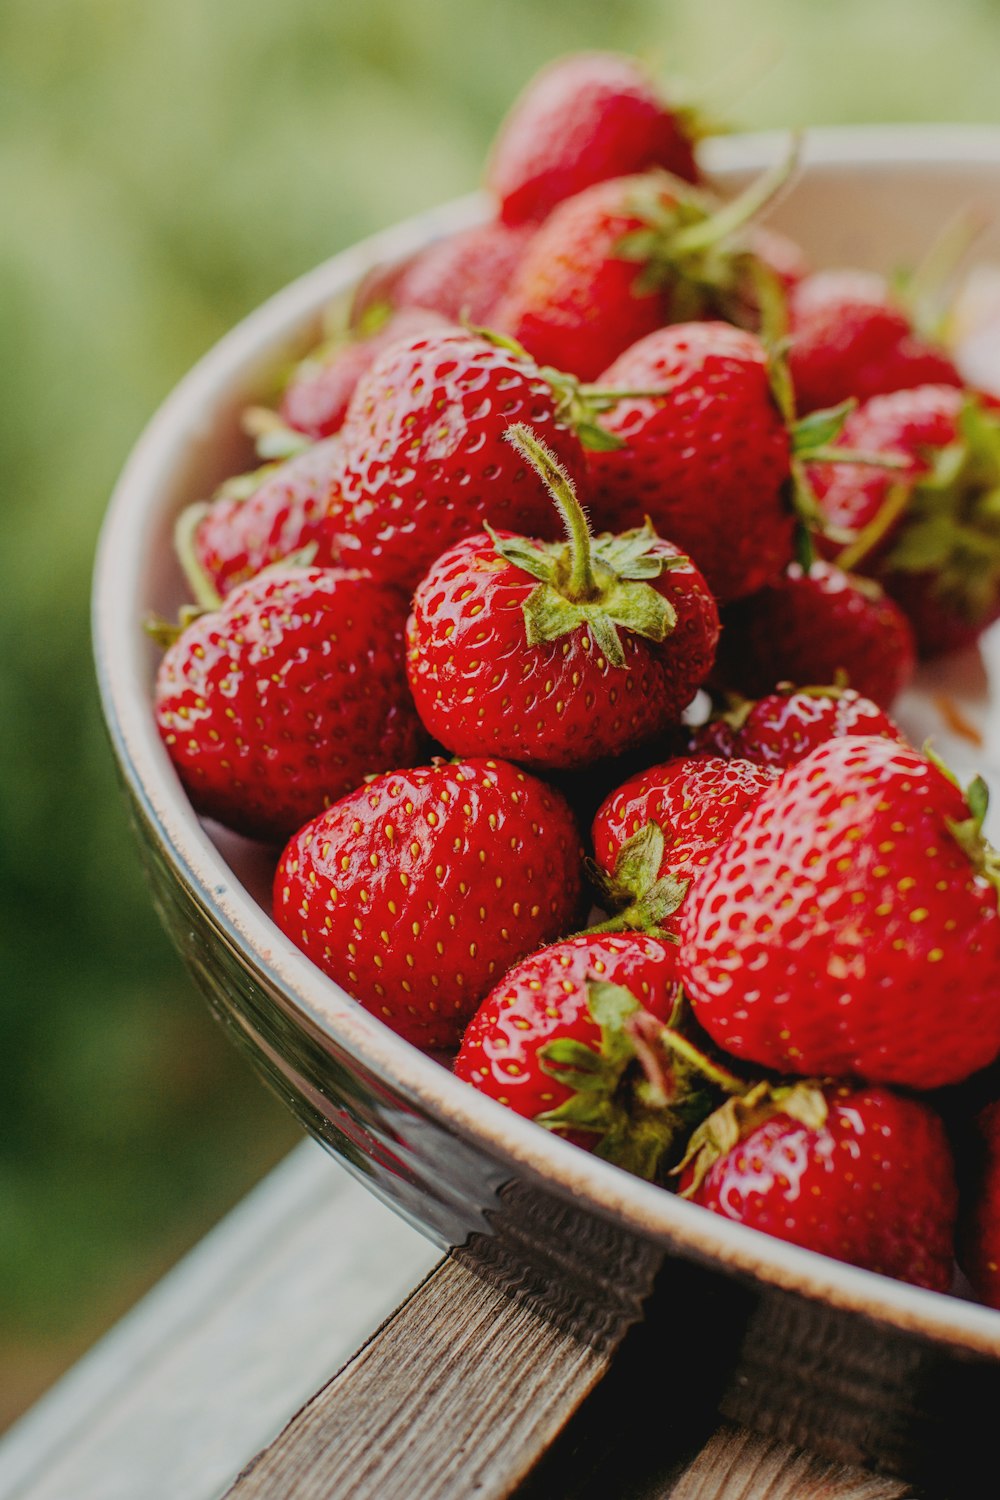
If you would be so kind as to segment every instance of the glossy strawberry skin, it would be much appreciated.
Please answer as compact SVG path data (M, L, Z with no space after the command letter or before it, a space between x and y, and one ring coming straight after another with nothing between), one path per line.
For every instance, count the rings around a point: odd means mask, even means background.
M641 524L647 514L656 530L686 551L703 571L720 604L756 591L780 575L792 558L794 518L784 490L790 475L790 437L771 393L765 350L756 336L723 323L686 323L658 329L626 351L599 376L598 385L609 389L666 390L665 396L624 399L601 416L602 425L623 443L622 448L588 455L601 523L618 529Z
M982 1110L977 1122L982 1157L973 1187L973 1200L961 1248L960 1261L977 1295L989 1306L1000 1309L1000 1100Z
M196 564L222 599L264 569L307 547L316 548L311 561L319 567L332 567L337 561L327 516L334 496L338 495L343 456L337 439L324 441L279 464L262 470L258 486L245 498L224 494L209 504L194 530L191 543Z
M451 331L392 346L379 359L357 387L340 437L345 450L341 494L330 516L333 544L344 562L358 560L375 575L411 591L436 558L448 546L487 521L496 528L552 539L558 533L558 518L545 485L503 437L509 425L525 421L556 456L585 499L587 486L584 452L570 425L559 415L554 390L533 363L471 334Z
M692 735L692 747L700 752L747 759L761 765L783 769L796 764L821 745L846 736L879 736L896 743L906 743L900 730L876 704L851 689L831 690L782 691L767 695L754 704L738 728L723 718L709 721Z
M592 835L595 863L611 877L625 842L650 822L662 828L666 846L658 874L689 881L691 890L713 851L728 839L745 811L754 806L764 790L776 780L777 771L747 761L706 756L683 757L656 765L627 780L606 799L593 820ZM676 911L662 923L668 932L676 932L680 914Z
M617 668L605 660L585 626L553 641L528 646L521 607L539 584L526 572L499 556L489 535L479 533L458 543L440 557L416 591L407 631L407 669L414 700L426 728L442 745L458 754L495 754L538 768L573 769L631 749L677 721L711 668L718 636L718 612L702 576L686 559L650 581L677 612L677 624L659 644L623 628L619 632L627 664ZM670 543L658 540L652 555L673 561L682 555Z
M970 817L964 796L938 769L916 752L883 739L847 737L822 746L784 774L709 861L681 911L681 973L699 1021L718 1043L738 1057L786 1072L816 1076L852 1076L924 1089L959 1081L990 1062L1000 1050L1000 923L996 890L976 869L948 826Z
M572 928L579 915L581 884L579 835L570 808L557 792L505 762L476 759L387 772L347 795L294 835L283 854L274 879L274 917L279 926L322 970L407 1040L429 1049L454 1049L481 999L515 961Z
M825 1089L829 1110L826 1123L817 1129L783 1114L773 1115L712 1166L691 1199L723 1216L802 1247L920 1286L947 1292L952 1281L957 1193L951 1152L941 1120L923 1104L879 1087L844 1085ZM690 1182L682 1176L681 1191Z
M928 384L961 386L961 377L949 356L915 333L906 314L892 303L889 289L883 278L868 272L822 271L802 280L793 291L789 303L790 346L789 365L800 413L836 406L851 397L863 402L875 395Z
M450 320L430 310L403 305L377 332L367 337L354 339L327 350L318 350L296 367L283 393L280 408L281 416L289 426L316 441L334 435L343 424L351 397L358 382L382 352L396 342L448 327Z
M699 180L692 145L683 123L664 102L652 82L634 60L611 53L590 51L557 59L534 78L514 104L497 137L487 171L487 186L496 194L503 219L510 224L542 220L561 201L598 182L658 166L692 182Z
M677 993L675 945L645 935L629 933L591 936L584 933L539 951L513 968L488 994L471 1020L454 1063L456 1075L530 1120L561 1105L571 1096L571 1089L544 1070L538 1057L542 1048L555 1040L573 1039L599 1051L602 1036L587 1004L586 980L602 980L628 988L645 1009L666 1023L671 1013ZM568 1136L577 1144L592 1149L596 1137L577 1130Z
M497 310L497 326L520 342L539 363L570 372L591 382L626 348L670 319L670 290L643 290L639 284L642 265L617 253L624 237L646 227L632 205L638 195L651 193L649 180L638 175L599 183L560 204L533 237L508 294ZM652 190L659 205L668 209L676 203L676 195L665 182Z
M798 685L833 683L843 677L860 694L886 709L912 678L917 663L913 631L900 607L872 580L854 577L819 559L806 572L797 562L790 565L782 577L748 598L737 602L726 612L718 672L728 689L756 699L770 693L782 682Z
M365 574L337 569L275 567L232 592L221 610L198 617L165 653L156 680L156 717L162 738L197 811L251 837L277 842L372 772L420 758L426 740L406 689L403 646L406 601Z

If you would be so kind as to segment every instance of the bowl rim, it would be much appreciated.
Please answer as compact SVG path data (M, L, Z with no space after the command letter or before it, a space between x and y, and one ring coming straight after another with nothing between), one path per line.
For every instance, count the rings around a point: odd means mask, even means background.
M581 1151L479 1093L398 1036L327 978L290 942L239 881L192 810L160 740L149 705L151 649L141 630L152 567L150 545L183 456L210 447L216 414L229 397L315 319L327 301L349 288L374 262L403 256L432 239L483 217L486 199L478 192L427 212L345 249L277 293L226 334L175 387L140 435L113 493L98 542L92 598L93 634L101 701L119 768L169 867L217 931L274 992L297 1023L337 1043L412 1103L496 1159L511 1161L525 1175L672 1250L893 1327L979 1354L1000 1358L1000 1313L957 1297L917 1288L792 1245L722 1218ZM919 170L933 163L1000 166L1000 127L936 126L827 127L806 133L802 162L806 172ZM767 166L787 150L787 133L763 132L709 142L708 173L734 177Z

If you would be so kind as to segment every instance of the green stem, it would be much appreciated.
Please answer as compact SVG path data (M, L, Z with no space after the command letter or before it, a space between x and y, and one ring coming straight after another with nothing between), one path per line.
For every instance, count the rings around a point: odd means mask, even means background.
M181 513L175 525L174 543L177 556L197 604L207 611L218 609L222 601L213 581L198 559L195 544L196 532L201 522L209 512L210 506L203 501L187 506Z
M580 601L596 597L598 590L593 567L591 544L592 540L586 517L569 476L549 449L523 424L515 424L506 430L505 437L527 462L532 466L549 489L562 517L569 541L571 562L569 579L565 588L560 590L569 600Z
M660 1031L660 1040L669 1051L686 1062L689 1066L726 1093L738 1094L746 1089L746 1083L721 1065L709 1058L680 1033L667 1026Z
M777 194L788 182L798 165L802 142L800 133L794 133L786 158L756 179L735 198L718 211L700 223L678 233L673 242L674 253L685 254L696 253L720 242L755 217Z

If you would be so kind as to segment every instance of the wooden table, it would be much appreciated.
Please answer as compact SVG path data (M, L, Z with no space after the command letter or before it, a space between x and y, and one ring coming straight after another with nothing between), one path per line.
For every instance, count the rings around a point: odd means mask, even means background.
M530 1450L547 1411L571 1406L596 1383L546 1458L513 1492L525 1500L665 1500L798 1500L889 1500L915 1493L904 1484L820 1463L780 1443L759 1441L743 1430L690 1420L690 1408L664 1400L653 1431L633 1392L664 1372L645 1368L648 1350L605 1369L578 1364L563 1375L563 1396L547 1401L559 1336L496 1310L495 1318L474 1331L449 1321L448 1307L461 1301L463 1267L448 1261L423 1288L441 1253L382 1205L314 1144L303 1143L0 1441L0 1500L217 1500L263 1447L275 1444L237 1487L238 1495L308 1500L377 1495L386 1500L509 1493L491 1486L491 1452L509 1457L511 1444ZM504 1361L516 1341L531 1339L539 1361L509 1397L488 1412L476 1453L455 1433L455 1411L469 1401L468 1376L462 1390L449 1389L446 1349L463 1335L481 1341L481 1398L502 1382ZM371 1427L371 1389L397 1381L403 1436ZM299 1440L294 1464L282 1429L327 1381L329 1385L289 1430ZM374 1341L351 1358L404 1298L407 1304ZM307 1462L301 1459L303 1436L313 1447Z

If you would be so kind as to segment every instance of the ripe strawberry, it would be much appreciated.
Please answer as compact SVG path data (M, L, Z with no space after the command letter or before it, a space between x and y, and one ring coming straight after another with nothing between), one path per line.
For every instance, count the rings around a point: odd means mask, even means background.
M739 1087L737 1080L699 1053L671 1024L679 1003L674 945L647 936L582 934L541 950L512 969L484 1000L469 1025L455 1061L456 1075L520 1114L641 1175L654 1178L668 1153L714 1105L710 1090Z
M500 760L437 761L413 770L389 772L354 790L299 831L284 850L274 880L274 917L281 929L328 975L404 1037L426 1048L454 1048L481 999L515 961L574 926L581 893L579 836L570 808L556 791Z
M342 426L351 397L358 381L384 350L396 342L449 327L451 320L425 308L399 303L399 308L374 332L362 337L336 340L315 350L294 369L282 396L279 413L289 427L316 441L332 435Z
M860 694L886 708L913 677L916 661L914 636L906 616L874 580L848 574L828 562L817 560L806 570L798 563L790 564L783 577L748 598L736 602L726 611L718 671L728 688L753 699L772 692L780 683L804 684L846 681Z
M592 834L601 905L613 913L608 922L600 924L599 931L641 930L661 936L678 931L678 911L692 883L696 883L713 850L730 837L737 822L777 777L777 771L742 760L697 756L666 761L630 778L606 799L594 819Z
M196 601L207 609L213 609L237 587L257 575L263 568L313 548L311 561L320 567L334 566L337 559L328 520L330 504L339 491L343 455L339 439L333 438L312 446L290 458L224 484L214 500L189 507L182 514L174 535L178 554Z
M533 225L511 226L497 219L443 236L396 267L377 267L361 284L354 300L352 316L362 318L381 303L395 309L397 318L407 309L430 309L452 321L464 320L478 326L491 326L497 308L517 270L533 231Z
M727 713L706 722L691 737L692 748L698 752L745 759L763 765L782 769L797 763L826 741L847 736L879 736L896 743L906 743L899 729L877 705L851 689L828 686L780 690L757 701L746 700Z
M696 1131L681 1176L681 1194L723 1216L786 1241L906 1282L940 1291L951 1288L957 1195L953 1160L942 1122L926 1105L876 1086L800 1084L790 1087L759 1085L741 1098L730 1099Z
M906 467L899 473L857 464L829 464L810 471L810 480L830 531L849 544L838 558L839 565L874 575L901 605L912 623L921 655L929 656L971 642L1000 612L1000 530L995 513L995 498L1000 481L1000 415L975 398L949 386L933 385L874 398L849 416L834 446L898 456Z
M974 1187L974 1200L961 1247L960 1261L977 1295L990 1306L1000 1309L1000 1100L982 1110L977 1121L982 1156Z
M538 361L591 381L626 348L665 323L713 316L739 321L756 305L760 262L745 242L733 236L787 177L788 163L725 205L665 174L651 173L602 181L560 204L531 239L509 293L497 309L496 326L514 337Z
M582 448L550 380L529 359L470 333L457 331L429 336L388 348L356 388L341 435L344 451L341 493L331 511L332 544L343 560L361 560L373 573L410 591L444 549L487 521L493 526L552 539L559 525L546 484L503 437L509 425L527 420L585 495L586 471Z
M960 386L963 381L948 355L915 332L910 317L893 302L889 285L879 275L855 270L827 270L805 278L792 291L789 302L789 366L800 412L835 406L852 397L862 401L879 394L929 384Z
M1000 916L997 905L998 858L980 836L987 789L977 780L966 798L948 776L917 752L883 739L850 737L823 744L766 790L731 838L711 858L681 910L681 973L699 1021L719 1045L741 1058L797 1074L847 1075L926 1089L960 1080L991 1061L1000 1050Z
M788 498L793 458L793 440L773 393L768 355L755 335L720 322L676 324L653 332L624 352L600 377L599 386L664 391L665 395L623 398L602 416L602 424L623 446L588 454L599 514L616 526L638 526L647 515L656 529L689 553L721 603L757 590L779 575L792 558L795 517Z
M543 478L564 521L569 541L547 545L505 533L477 533L445 551L416 590L407 630L407 671L417 710L433 737L458 754L495 754L532 766L556 769L583 766L638 745L677 721L711 668L718 631L718 611L701 575L677 549L648 530L593 540L568 475L524 425L509 428L508 439Z
M639 64L631 58L605 52L583 52L556 59L534 77L512 107L500 129L487 169L487 185L498 198L503 219L510 224L543 220L558 202L604 180L659 167L693 183L700 177L692 149L699 130L691 111L670 106Z
M156 679L156 717L162 738L197 811L251 837L277 842L372 772L419 758L425 739L406 689L403 655L404 599L363 573L332 569L274 567L231 593L221 610L197 617L166 652Z

